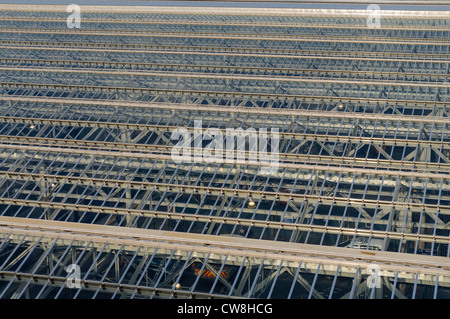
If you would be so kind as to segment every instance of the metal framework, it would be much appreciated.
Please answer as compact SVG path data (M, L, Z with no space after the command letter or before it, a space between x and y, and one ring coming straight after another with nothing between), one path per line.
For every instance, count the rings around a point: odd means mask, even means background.
M289 9L264 10L222 8L220 15L212 8L114 7L83 7L80 30L66 27L67 12L64 6L0 6L0 298L450 298L450 124L449 117L450 12L382 12L380 28L367 28L367 12L356 11ZM278 171L260 174L265 164L250 161L238 162L174 161L171 152L175 143L171 136L180 127L194 134L199 119L203 129L279 129ZM81 287L68 288L68 265L80 265Z

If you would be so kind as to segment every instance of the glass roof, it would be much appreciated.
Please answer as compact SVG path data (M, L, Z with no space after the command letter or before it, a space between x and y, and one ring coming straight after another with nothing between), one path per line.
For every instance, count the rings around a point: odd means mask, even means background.
M81 28L68 28L66 11L0 10L0 298L292 298L449 298L450 274L450 192L449 49L449 20L437 16L428 18L407 16L382 17L380 28L368 28L366 17L304 14L209 14L157 8L131 12L101 10L82 12ZM80 286L70 287L68 265L78 266ZM182 145L188 156L180 158L173 151Z

